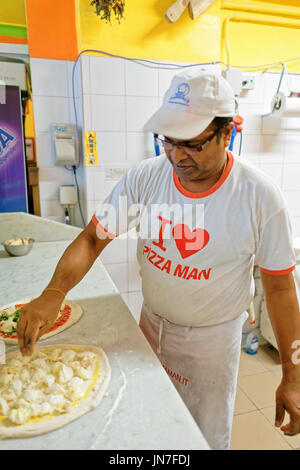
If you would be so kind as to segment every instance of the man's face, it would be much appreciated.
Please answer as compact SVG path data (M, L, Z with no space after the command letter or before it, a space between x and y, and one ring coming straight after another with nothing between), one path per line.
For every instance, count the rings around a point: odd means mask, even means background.
M187 141L165 137L166 142L174 143L173 147L170 149L165 148L165 152L168 158L179 178L188 181L204 180L213 176L215 172L219 170L220 166L224 160L225 148L229 145L230 141L233 124L230 124L223 133L219 142L214 127L210 124L203 132L194 138ZM205 147L204 149L198 152L190 149L190 146L196 146L204 143L210 138L212 138ZM176 144L181 144L182 146L176 147ZM188 147L183 147L185 143Z

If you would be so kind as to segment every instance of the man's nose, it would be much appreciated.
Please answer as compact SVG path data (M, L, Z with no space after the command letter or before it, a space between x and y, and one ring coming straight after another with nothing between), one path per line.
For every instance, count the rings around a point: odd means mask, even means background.
M183 147L177 147L175 145L171 151L171 157L174 163L176 164L188 158L189 157Z

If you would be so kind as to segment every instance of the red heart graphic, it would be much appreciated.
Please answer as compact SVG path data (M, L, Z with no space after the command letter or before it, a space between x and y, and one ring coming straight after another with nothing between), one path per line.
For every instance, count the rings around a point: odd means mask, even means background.
M182 258L186 258L203 249L207 244L209 240L209 233L204 229L197 228L191 232L188 226L184 224L178 224L172 229L172 234L178 249L182 257Z

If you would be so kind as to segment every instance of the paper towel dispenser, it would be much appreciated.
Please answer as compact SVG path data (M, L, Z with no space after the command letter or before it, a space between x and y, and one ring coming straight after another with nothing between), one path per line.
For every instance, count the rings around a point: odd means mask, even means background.
M56 165L63 165L76 166L78 162L77 138L75 125L65 124L53 124L53 130L55 147L56 157Z

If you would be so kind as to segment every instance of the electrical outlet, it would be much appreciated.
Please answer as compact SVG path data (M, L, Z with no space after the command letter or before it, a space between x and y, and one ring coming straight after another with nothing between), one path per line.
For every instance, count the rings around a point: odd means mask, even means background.
M225 70L223 74L226 80L228 81L232 88L235 96L239 96L241 92L242 86L243 75L241 70L239 69L235 69L229 68Z
M250 75L243 75L242 82L242 90L251 90L255 88L255 77Z

